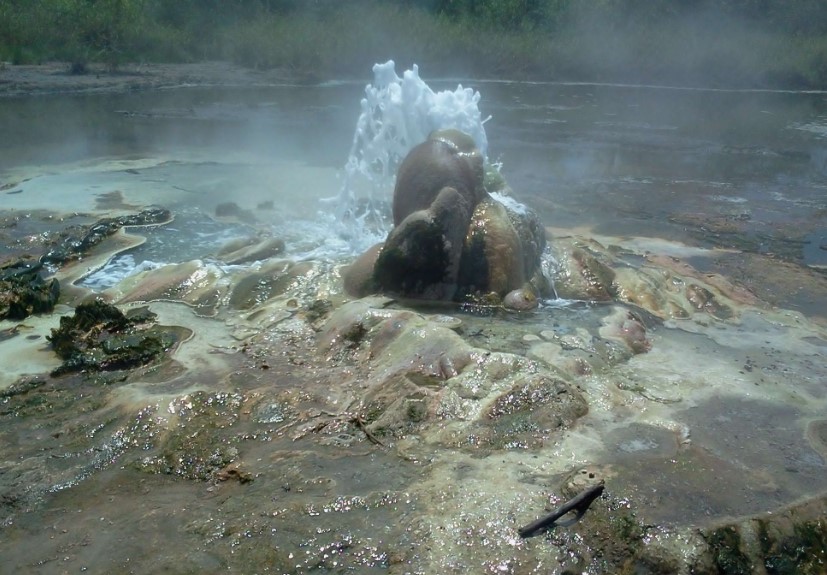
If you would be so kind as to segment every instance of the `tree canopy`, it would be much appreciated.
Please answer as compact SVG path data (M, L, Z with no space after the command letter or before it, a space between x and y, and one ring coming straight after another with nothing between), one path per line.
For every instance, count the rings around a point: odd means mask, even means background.
M343 72L369 69L370 62L389 57L431 65L439 73L511 74L576 79L658 78L668 74L673 78L710 77L737 84L781 83L823 87L827 82L827 0L535 0L159 0L0 0L0 59L24 64L48 60L71 60L81 72L86 62L104 62L113 67L125 61L187 61L211 59L231 60L247 66Z

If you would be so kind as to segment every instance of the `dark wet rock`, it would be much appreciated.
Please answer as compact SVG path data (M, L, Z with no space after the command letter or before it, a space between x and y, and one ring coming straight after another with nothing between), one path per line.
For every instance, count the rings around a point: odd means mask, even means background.
M558 251L557 258L562 268L555 278L555 288L559 297L567 299L580 299L594 301L612 301L616 291L614 286L615 272L599 253L591 248L574 244L570 247L563 247Z
M225 202L216 206L215 211L216 217L229 218L234 218L242 222L251 223L257 222L253 211L242 209L239 205L234 202Z
M470 223L463 248L459 280L458 299L494 293L501 299L512 291L522 289L537 295L549 294L547 281L540 268L540 259L546 244L544 231L535 212L509 199L505 204L487 197L477 204Z
M247 310L263 303L274 297L285 294L304 275L312 271L312 264L305 262L295 264L291 262L275 262L271 265L264 265L259 272L250 273L233 285L228 302L229 306L234 309Z
M827 562L827 498L822 497L773 513L700 530L708 546L708 553L717 573L749 573L762 572L788 575L818 575L824 573Z
M250 238L246 241L242 240L241 242L229 244L218 253L218 257L223 261L232 265L236 265L259 261L267 260L283 253L285 249L285 242L280 238L264 237L262 238Z
M216 253L216 257L223 260L225 255L247 248L258 242L261 239L256 235L250 235L234 238L223 244L220 249Z
M412 149L399 168L393 203L394 225L385 242L371 248L344 272L344 282L349 294L360 297L379 292L414 299L452 301L476 301L494 295L499 306L507 293L521 289L540 297L549 294L549 285L541 269L541 257L546 241L545 231L535 213L509 197L510 190L493 167L486 171L482 157L469 136L455 130L433 132L426 141Z
M527 311L537 308L539 304L539 300L537 296L533 291L520 288L507 293L503 301L503 305L508 309L519 311Z
M376 261L374 269L374 282L383 291L413 298L437 300L451 300L457 289L462 242L471 212L471 207L455 188L444 187L429 208L410 214L391 231Z
M235 480L242 484L246 484L252 482L254 479L253 475L243 469L236 463L231 463L219 471L215 472L214 476L217 481L226 481Z
M179 398L172 403L170 408L177 416L178 424L165 435L154 450L135 463L137 468L148 473L169 474L192 480L229 479L228 470L238 457L238 439L227 432L238 420L242 399L241 395L223 392L215 393L198 392ZM238 470L235 478L242 482L249 482L252 478L249 473Z
M734 315L732 311L729 307L718 302L714 294L709 290L695 284L689 284L686 288L686 298L696 310L708 313L714 317L721 319L729 319Z
M310 303L307 307L305 314L307 321L313 324L325 317L330 313L333 307L331 300L321 299L317 299Z
M58 266L80 258L86 253L125 226L140 226L155 225L167 222L172 218L170 212L163 208L154 207L145 209L138 213L112 218L104 218L89 226L70 226L62 230L55 239L52 248L45 254L40 257L40 263Z
M0 390L0 399L4 399L25 394L45 384L46 380L40 376L19 381L4 389ZM5 412L0 412L4 414Z
M145 310L136 310L125 316L118 308L99 299L78 305L73 316L60 317L60 326L47 337L56 353L65 362L52 373L58 375L83 370L100 371L129 369L150 363L162 357L177 341L176 335L151 324L155 315Z
M48 280L43 279L41 274L42 264L33 261L19 260L3 265L0 269L0 319L21 320L33 314L47 313L52 311L60 295L60 288L58 280L53 278Z
M750 575L753 571L754 566L751 560L743 553L740 532L733 526L726 526L711 530L705 535L712 561L720 573L736 575Z
M394 191L393 200L394 225L398 226L410 215L418 211L427 210L445 188L453 188L461 197L463 203L471 209L486 195L483 185L483 159L471 137L456 130L443 130L432 133L426 141L414 147L408 154L400 166Z
M382 251L382 243L373 246L362 254L352 263L344 269L342 273L344 286L346 293L358 297L366 296L376 290L373 274L375 265L378 258Z

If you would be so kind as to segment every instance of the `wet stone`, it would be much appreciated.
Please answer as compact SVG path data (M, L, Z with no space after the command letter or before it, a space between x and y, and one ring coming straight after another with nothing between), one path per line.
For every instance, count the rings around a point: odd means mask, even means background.
M59 326L47 338L55 352L65 362L52 373L56 375L85 370L96 371L121 370L134 368L160 359L179 339L175 332L149 324L154 322L154 315L142 310L125 316L118 308L99 299L78 305L73 315L61 317Z
M21 320L33 314L46 313L51 312L58 300L60 293L60 286L58 281L54 278L47 280L41 276L42 264L27 260L18 260L0 266L0 319Z
M254 418L257 422L266 424L273 423L280 423L286 420L290 415L290 407L284 403L265 403L256 407Z
M135 462L135 466L142 471L150 473L167 474L195 480L222 479L218 474L222 472L226 475L228 466L236 461L239 455L239 438L226 431L238 422L242 399L240 395L223 392L215 393L197 392L174 401L169 409L177 415L178 422L149 454Z
M770 514L766 514L699 530L708 546L705 559L713 568L702 572L745 574L760 572L788 575L816 575L824 573L824 566L827 561L827 527L824 520L827 502L823 496Z
M163 208L154 207L145 209L138 213L114 218L104 218L89 226L74 225L61 230L51 242L51 248L39 258L42 264L59 266L78 259L93 248L125 226L144 226L161 224L171 220L171 212Z

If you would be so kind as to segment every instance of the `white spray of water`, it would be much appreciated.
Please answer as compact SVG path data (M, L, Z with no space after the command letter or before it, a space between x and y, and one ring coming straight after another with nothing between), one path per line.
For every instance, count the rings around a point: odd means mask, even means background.
M374 83L366 86L350 152L344 171L344 181L338 197L330 199L336 202L337 216L350 230L348 234L353 238L374 236L383 239L388 230L387 209L381 210L381 204L390 200L398 166L412 148L425 140L432 131L442 129L458 129L470 135L485 158L488 145L484 124L488 118L483 119L478 104L480 100L480 92L458 85L455 90L435 92L420 78L417 65L404 72L401 78L396 74L394 61L373 65ZM360 199L366 202L360 205Z
M141 272L154 269L161 267L166 264L150 261L143 261L138 264L132 254L126 253L114 257L102 268L84 277L81 282L84 287L96 291L102 291L111 287L126 278Z

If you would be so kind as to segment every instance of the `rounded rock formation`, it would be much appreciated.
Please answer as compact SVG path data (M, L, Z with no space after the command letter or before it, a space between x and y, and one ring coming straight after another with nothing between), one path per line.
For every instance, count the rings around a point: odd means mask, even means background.
M550 288L541 268L541 256L546 244L545 231L535 213L507 196L509 190L499 173L492 169L487 174L483 159L470 136L455 130L434 131L425 142L413 148L400 166L393 198L394 227L383 244L376 245L356 260L343 274L347 293L359 297L378 292L414 299L453 301L478 301L502 303L509 293L520 293L521 297L512 296L505 304L516 309L528 309L536 305L536 298L547 295ZM489 191L499 193L491 197Z

